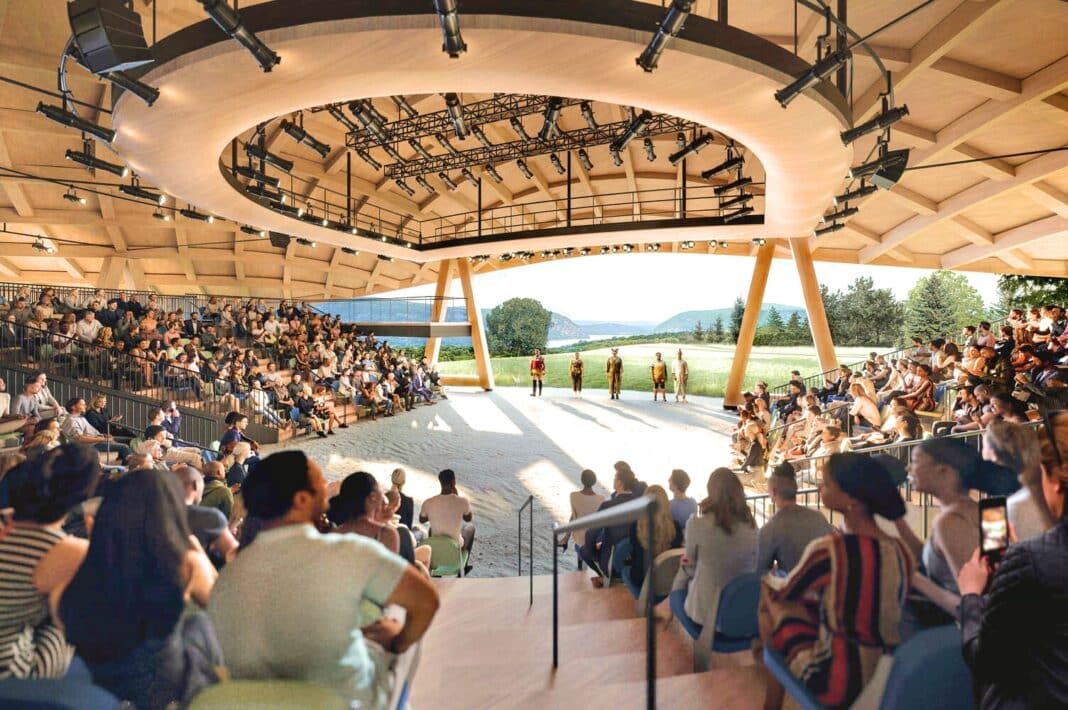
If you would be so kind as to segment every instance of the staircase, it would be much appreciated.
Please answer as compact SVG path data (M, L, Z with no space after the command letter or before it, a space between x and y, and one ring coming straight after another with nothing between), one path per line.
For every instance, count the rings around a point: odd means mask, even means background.
M423 642L422 655L413 686L412 707L440 710L479 708L604 708L614 710L637 710L645 706L645 618L637 616L635 601L622 585L594 590L585 571L559 575L559 669L552 670L552 576L535 576L533 606L529 606L529 580L525 577L484 579L434 579L443 603ZM748 652L715 657L711 672L693 673L693 643L675 621L657 626L657 707L758 708L763 700L763 682Z

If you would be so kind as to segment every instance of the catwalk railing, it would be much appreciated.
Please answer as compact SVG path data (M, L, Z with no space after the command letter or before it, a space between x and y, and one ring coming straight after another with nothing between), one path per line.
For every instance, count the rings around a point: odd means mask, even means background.
M518 564L517 576L522 576L522 521L524 510L529 511L529 521L528 525L529 533L528 562L529 583L530 587L529 594L529 606L532 607L534 598L533 587L534 533L533 535L534 523L533 508L534 496L530 495L527 499L517 510L518 527L517 540L517 566Z
M451 309L458 308L466 315L466 303L463 298L453 297L429 297L366 298L317 302L317 307L320 312L331 314L341 317L344 322L358 324L372 324L378 322L431 322L435 303L441 303L441 321L445 321Z

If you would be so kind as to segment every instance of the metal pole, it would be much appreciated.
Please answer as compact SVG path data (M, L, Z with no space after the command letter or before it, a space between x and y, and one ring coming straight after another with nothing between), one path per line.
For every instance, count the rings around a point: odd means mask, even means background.
M729 0L718 0L718 8L717 21L727 25L728 22L728 8Z
M567 154L567 183L566 198L567 202L566 215L566 223L569 228L571 227L572 213L572 155L570 149Z
M552 588L553 607L552 612L552 625L553 629L552 640L552 663L555 670L558 666L558 557L558 553L557 538L554 525L552 533L553 563Z
M353 224L352 217L352 152L347 150L346 153L346 177L347 181L346 188L346 213L347 217L346 221L350 228Z
M522 576L522 551L521 547L522 537L521 533L522 519L522 509L521 507L517 514L518 521L517 540L517 561L518 569L517 576Z
M477 188L477 209L478 213L477 230L478 237L482 238L482 178L479 176Z
M687 209L687 163L684 157L681 167L681 211L680 218L685 220Z
M647 653L646 663L647 683L647 710L655 710L656 704L656 630L654 614L653 594L647 595L646 606L646 619ZM653 556L650 551L646 551L645 558L645 579L652 585L653 565ZM654 530L654 515L656 507L655 503L647 507L647 518L648 530Z
M847 0L838 0L837 5L837 17L842 24L837 26L836 37L836 50L840 51L848 46L848 39L845 31L843 27L847 21ZM847 95L848 75L847 63L843 63L837 72L836 83L839 90L844 96Z
M529 529L529 579L530 597L529 606L532 607L533 603L533 562L534 542L533 527L534 529L533 508L533 495L530 498Z

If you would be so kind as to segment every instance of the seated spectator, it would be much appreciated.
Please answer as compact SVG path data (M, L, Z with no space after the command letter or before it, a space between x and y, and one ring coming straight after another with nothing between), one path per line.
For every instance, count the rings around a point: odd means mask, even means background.
M630 582L639 590L644 582L648 555L654 560L662 553L670 549L681 547L683 543L682 527L673 519L667 494L660 485L652 485L647 488L644 495L655 499L657 503L652 530L650 530L647 518L643 516L636 522L632 539L632 554L629 567Z
M1038 439L1033 428L1009 421L993 421L986 430L983 440L981 454L984 460L1006 468L1023 486L1007 499L1009 522L1013 527L1017 540L1027 540L1044 532L1049 526L1045 512L1036 500L1026 482L1039 480L1040 455Z
M911 411L933 411L936 407L934 400L934 386L930 378L930 370L927 365L921 364L916 366L915 376L916 378L909 391L897 398Z
M798 489L795 471L789 463L783 463L776 466L768 480L769 495L776 512L758 531L759 548L756 567L758 571L776 570L782 573L788 573L797 565L809 543L817 538L833 533L833 528L820 511L798 505L796 499Z
M572 492L569 497L571 509L569 522L597 511L605 500L604 496L594 490L597 480L595 472L589 469L584 469L579 476L582 486L580 490ZM559 544L565 551L572 536L576 541L576 550L585 539L586 529L581 529L562 535Z
M471 523L472 515L470 503L466 497L460 495L456 487L455 471L449 469L443 469L438 476L442 493L423 501L419 518L421 523L430 523L430 535L452 537L462 544L462 549L471 552L475 535L475 526ZM471 564L467 564L465 574L471 570Z
M669 489L672 495L670 507L673 518L680 528L684 528L690 517L698 513L698 505L696 500L685 495L691 481L687 473L681 469L673 469L669 477Z
M395 468L391 474L392 489L396 491L400 500L398 511L400 523L413 530L414 516L414 498L403 493L403 488L406 482L406 471L402 468Z
M254 467L258 461L259 444L245 434L245 429L248 424L248 417L238 411L233 411L226 415L225 421L227 429L220 439L220 451L225 454L230 452L238 442L244 442L249 444L252 454L249 458L248 464L249 468Z
M165 469L167 467L164 458L164 454L165 432L161 426L157 425L150 425L144 430L143 441L136 449L136 453L143 454L149 458L152 462L152 467Z
M229 520L231 519L235 496L226 482L226 469L221 461L212 461L204 464L202 470L204 485L200 505L206 507L217 509Z
M877 429L883 424L879 406L874 398L868 394L860 383L855 382L850 385L849 394L854 399L848 414L853 417L854 424L868 427L872 429Z
M886 535L875 521L876 515L895 521L905 515L905 506L888 472L874 459L848 453L832 456L820 489L824 505L844 516L844 532L827 535L812 542L786 579L765 576L760 608L761 641L784 655L791 670L825 706L848 707L871 678L879 658L899 644L898 627L905 595L915 563L905 544ZM764 708L780 708L783 701L783 687L767 672Z
M980 557L977 545L957 577L961 598L959 613L964 659L971 668L981 708L1048 708L1068 706L1068 653L1068 560L1068 527L1065 523L1065 499L1068 481L1064 452L1068 451L1068 416L1061 412L1051 416L1039 437L1041 455L1038 476L1024 481L1049 515L1054 526L1042 534L1010 545L1001 563L995 567L986 557Z
M587 529L585 537L576 549L579 557L590 569L598 572L598 576L592 579L594 586L599 587L603 585L603 578L609 573L609 562L614 545L630 535L631 527L630 523L614 526ZM597 511L605 510L634 499L639 494L635 491L640 487L632 470L627 466L616 468L613 483L613 492L610 498L599 505Z
M97 452L116 452L120 462L124 463L129 454L134 453L130 447L117 441L115 437L105 435L92 426L85 417L86 405L84 399L75 397L68 401L66 405L69 414L63 421L61 429L67 440L92 446Z
M127 444L136 434L121 424L122 415L111 415L107 408L107 397L101 394L93 396L89 408L84 415L87 421L98 431L104 432L113 436L122 443Z
M201 472L190 466L180 465L172 470L182 485L184 493L189 526L192 534L213 561L229 562L237 552L238 542L228 528L228 519L217 508L201 506L205 483Z
M377 517L384 504L384 496L375 477L369 473L360 471L349 475L342 481L338 495L331 497L326 515L335 528L331 532L342 533L355 533L378 541L395 554L399 554L400 541L398 532L390 526L377 521Z
M285 451L265 458L245 483L244 496L250 517L263 521L259 534L222 572L209 606L229 669L235 679L263 679L280 678L310 682L330 687L364 708L386 708L395 685L408 679L393 674L401 671L393 654L403 654L424 635L439 605L437 592L417 570L379 545L358 534L322 535L313 526L327 512L326 483L320 468L298 451ZM365 601L380 607L394 604L405 610L403 623L387 617L359 629L356 622Z
M176 477L149 470L136 470L127 474L111 484L95 517L87 555L69 585L60 593L57 608L68 638L88 665L95 683L140 708L162 708L175 701L184 705L203 687L216 681L215 668L223 663L209 619L201 613L182 616L187 601L205 606L217 573L189 530L182 489Z
M252 455L251 447L248 443L243 441L235 444L228 454L223 457L221 463L226 472L226 485L235 490L239 489L249 473L250 467L248 463Z
M70 444L33 461L25 462L8 471L3 478L8 504L14 508L12 519L0 537L0 678L59 678L66 674L75 651L50 613L49 596L69 583L85 556L88 545L86 541L63 533L63 525L70 511L92 495L100 476L100 468L96 453L87 447Z

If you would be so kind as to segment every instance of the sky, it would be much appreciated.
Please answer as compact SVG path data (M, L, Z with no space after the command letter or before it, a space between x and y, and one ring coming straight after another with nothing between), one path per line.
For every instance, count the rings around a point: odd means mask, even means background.
M681 311L732 307L735 297L746 298L754 262L752 257L665 253L656 254L625 254L566 259L475 275L474 290L480 307L490 308L512 297L532 297L540 301L544 307L574 320L660 322ZM891 288L898 299L904 300L917 280L932 272L926 269L815 262L817 279L833 290L843 290L859 276L871 276L877 288ZM793 259L773 259L764 302L803 306L803 297ZM997 275L963 272L988 305L996 300ZM433 285L393 292L388 296L433 296ZM451 296L461 296L459 281L454 278Z

